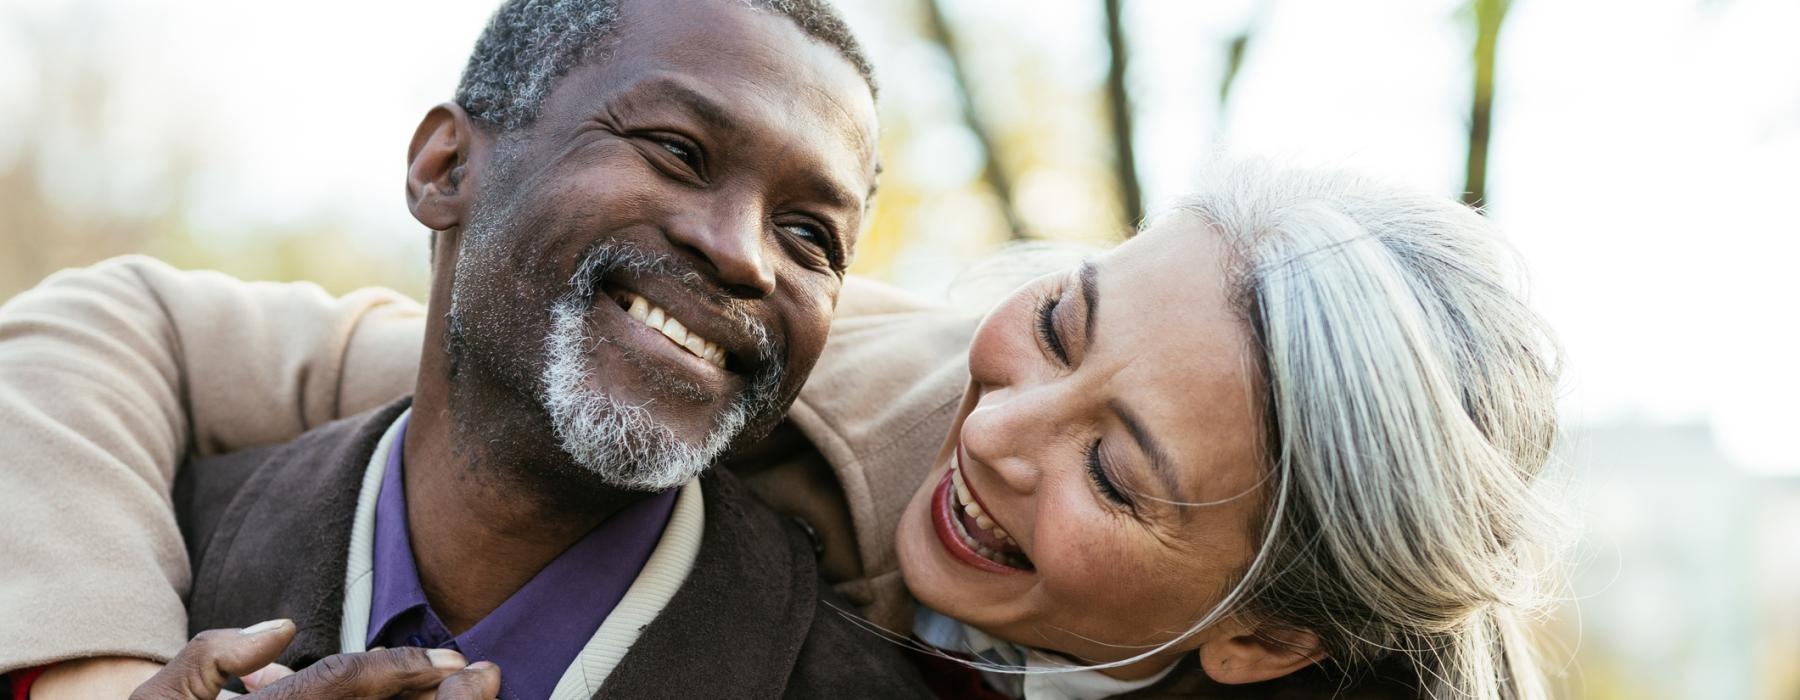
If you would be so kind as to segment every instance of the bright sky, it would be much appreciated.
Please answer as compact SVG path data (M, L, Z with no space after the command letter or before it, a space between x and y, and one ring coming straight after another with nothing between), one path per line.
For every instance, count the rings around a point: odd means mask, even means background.
M1493 216L1506 228L1531 268L1535 303L1559 330L1568 355L1565 412L1574 422L1710 419L1733 456L1755 470L1800 473L1800 452L1785 439L1800 423L1800 270L1800 227L1790 215L1800 180L1800 3L1784 0L1516 0L1503 38L1490 193ZM496 0L317 0L307 3L147 0L7 0L23 16L47 16L83 6L92 20L67 49L101 52L126 72L108 118L121 124L109 166L131 174L133 152L156 144L132 137L178 122L197 135L206 179L191 200L203 228L222 232L256 221L299 221L329 210L373 236L412 245L419 231L401 207L399 175L407 138L425 108L448 97L467 52ZM1347 3L1330 0L1272 0L1222 124L1215 101L1224 40L1255 14L1250 0L1135 0L1128 18L1137 54L1132 80L1140 111L1139 152L1152 204L1177 196L1214 147L1359 168L1450 195L1460 189L1469 62L1468 34L1455 2ZM1096 0L965 0L952 15L1014 18L1006 40L1050 55L1072 80L1093 80L1103 71ZM0 23L0 127L29 115L30 73ZM892 36L875 6L899 0L844 0L866 37ZM872 38L877 66L917 64L888 52L893 42ZM17 146L0 131L0 163ZM948 153L946 166L972 168L971 159ZM948 149L967 142L951 134L939 140Z

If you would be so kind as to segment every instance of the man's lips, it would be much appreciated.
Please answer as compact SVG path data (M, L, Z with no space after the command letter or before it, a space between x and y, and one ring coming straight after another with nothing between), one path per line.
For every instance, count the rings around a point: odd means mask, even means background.
M727 311L702 298L703 294L680 286L669 288L656 284L654 280L636 280L644 285L609 279L602 283L598 293L610 299L624 314L632 325L652 331L684 354L730 373L745 374L769 358L761 358L763 351L756 339L757 333L743 320L733 319Z
M671 314L641 296L625 291L613 292L613 299L627 310L627 315L651 329L659 332L677 346L723 370L726 363L726 353L719 346L695 332L691 331Z

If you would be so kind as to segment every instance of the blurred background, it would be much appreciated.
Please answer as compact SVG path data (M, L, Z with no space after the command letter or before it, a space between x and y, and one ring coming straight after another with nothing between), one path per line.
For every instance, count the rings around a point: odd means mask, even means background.
M854 271L937 296L968 266L1014 239L1116 242L1138 218L1174 201L1215 153L1276 155L1293 162L1353 167L1482 205L1504 228L1531 268L1533 302L1557 327L1567 350L1565 471L1583 528L1564 608L1544 623L1568 698L1800 698L1800 452L1789 439L1800 427L1800 229L1793 214L1800 176L1800 3L1793 0L1424 0L1367 4L1324 0L840 0L873 57L881 80L886 174ZM402 206L403 151L419 116L451 95L465 56L497 0L316 0L304 3L149 0L3 0L0 4L0 300L57 270L133 251L258 279L313 280L336 292L379 283L419 296L425 290L426 235Z

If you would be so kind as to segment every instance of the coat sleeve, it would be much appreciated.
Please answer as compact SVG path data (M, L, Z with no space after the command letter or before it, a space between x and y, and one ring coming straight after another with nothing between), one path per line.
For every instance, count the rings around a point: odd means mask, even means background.
M77 657L115 654L165 661L186 642L184 599L190 583L189 564L171 507L170 490L177 464L187 459L289 440L309 428L380 405L412 389L424 316L418 304L390 290L369 289L336 298L311 284L248 283L214 272L182 272L146 257L127 257L60 273L0 306L0 563L0 673Z
M185 461L288 440L323 423L378 407L410 391L416 376L425 313L417 303L389 290L369 289L336 298L313 285L244 282L219 273L179 271L150 258L129 256L59 273L0 307L0 563L0 673L79 657L117 655L167 661L188 638L183 599L190 585L189 564L169 498L176 466ZM840 317L887 313L921 306L916 300L876 283L850 277L840 300Z

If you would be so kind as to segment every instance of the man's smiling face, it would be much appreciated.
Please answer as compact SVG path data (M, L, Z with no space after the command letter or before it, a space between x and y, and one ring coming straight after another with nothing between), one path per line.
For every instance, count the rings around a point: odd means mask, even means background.
M498 136L455 257L449 350L456 381L473 380L531 396L549 415L566 452L614 486L654 490L685 481L681 474L616 474L637 466L588 462L639 462L659 456L658 440L689 451L687 458L708 461L741 433L768 427L790 403L825 345L831 313L875 177L876 117L869 85L840 51L809 36L787 17L723 0L640 0L625 3L620 24L602 55L558 80L533 123ZM626 433L614 438L583 433L609 421ZM620 442L603 455L587 441Z

